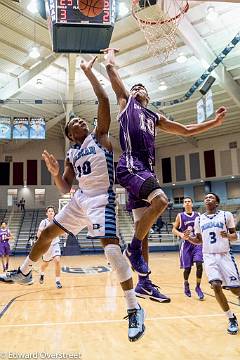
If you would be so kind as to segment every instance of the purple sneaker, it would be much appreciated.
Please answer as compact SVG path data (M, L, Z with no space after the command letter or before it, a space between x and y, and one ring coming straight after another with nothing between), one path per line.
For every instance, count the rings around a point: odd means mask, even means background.
M198 284L195 288L195 290L200 301L201 299L201 301L204 300L204 295L199 285Z
M132 250L130 249L130 245L128 245L126 249L125 249L123 253L129 262L133 270L134 271L135 271L141 276L147 276L150 272L150 270L147 263L145 261L143 257L142 252L140 249L136 249Z
M140 280L137 285L135 289L135 293L137 297L143 298L147 299L148 298L151 300L159 302L169 303L171 300L170 298L165 295L161 293L160 294L159 288L158 286L153 284L150 279L145 279L147 280Z
M189 287L189 283L187 282L185 282L184 285L184 292L187 297L191 297L191 292Z

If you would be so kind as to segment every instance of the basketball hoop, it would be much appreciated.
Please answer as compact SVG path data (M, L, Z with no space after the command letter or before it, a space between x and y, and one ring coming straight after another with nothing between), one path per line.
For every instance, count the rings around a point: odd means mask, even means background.
M189 9L188 1L184 0L132 0L132 13L139 25L140 29L143 33L148 45L148 50L150 54L158 58L161 63L167 62L170 54L176 50L177 46L176 37L179 23Z

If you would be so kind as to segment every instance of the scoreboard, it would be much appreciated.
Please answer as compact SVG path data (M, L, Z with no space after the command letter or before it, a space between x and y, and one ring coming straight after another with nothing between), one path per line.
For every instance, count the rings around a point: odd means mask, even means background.
M53 47L53 51L57 52L76 53L99 53L101 49L108 47L110 42L115 20L115 0L104 0L104 4L102 12L98 15L94 17L85 16L79 9L78 0L48 0L49 12L48 22L52 38Z

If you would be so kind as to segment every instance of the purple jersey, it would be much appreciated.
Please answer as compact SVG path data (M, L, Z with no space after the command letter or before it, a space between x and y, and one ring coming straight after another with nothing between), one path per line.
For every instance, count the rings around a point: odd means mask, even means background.
M202 249L202 245L200 244L196 244L196 245L191 243L187 240L184 240L181 245L180 250L180 267L186 269L186 268L190 268L195 262L203 262ZM192 235L194 235L194 227L195 219L199 216L199 212L192 212L192 214L191 215L186 213L187 212L183 212L179 214L180 220L179 232L183 232L187 229L191 231Z
M179 232L183 232L188 229L189 231L190 229L193 235L194 233L194 226L195 220L199 215L199 213L197 212L192 212L192 214L191 215L186 213L187 212L183 212L179 214L180 220Z
M8 241L10 237L11 234L9 229L0 229L0 241Z
M159 118L159 115L144 107L134 98L130 96L127 104L125 109L121 112L119 116L120 130L120 142L122 150L126 155L127 164L128 168L134 169L136 158L142 162L151 170L155 162L155 131L156 123Z

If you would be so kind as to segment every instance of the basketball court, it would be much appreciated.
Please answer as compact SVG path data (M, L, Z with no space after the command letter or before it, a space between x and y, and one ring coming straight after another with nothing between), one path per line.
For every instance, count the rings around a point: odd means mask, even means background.
M168 304L161 304L148 300L140 299L140 303L147 310L146 327L146 334L139 342L130 344L127 339L127 321L122 319L125 315L124 310L124 299L120 288L117 282L115 273L109 272L82 275L63 273L62 277L63 289L57 290L54 285L53 267L49 267L44 285L38 285L37 273L33 273L37 283L27 288L19 285L5 284L1 285L1 310L8 304L9 306L2 315L0 327L1 337L1 352L45 353L68 353L81 354L83 360L102 359L115 359L122 360L126 358L136 360L140 357L145 358L170 360L176 357L180 359L210 359L214 357L237 360L239 356L239 336L229 336L226 331L226 319L220 310L205 276L202 287L206 297L204 301L197 300L194 290L194 270L191 277L192 298L188 298L183 294L181 273L178 266L178 255L170 253L151 254L151 267L154 274L153 281L160 285L163 292L171 297L172 302ZM62 265L74 268L84 268L100 266L108 267L104 258L101 254L94 256L70 257L63 257ZM235 313L240 313L237 299L229 293L228 298ZM14 258L14 264L18 265L20 259Z
M240 1L124 0L0 0L0 220L8 220L10 229L14 236L11 246L13 254L10 258L10 269L17 269L29 251L31 240L35 237L39 221L43 219L47 205L53 205L60 210L71 198L78 187L75 182L69 194L63 196L58 192L41 157L44 148L55 155L62 171L69 142L64 135L64 126L73 113L85 120L91 129L96 125L98 101L80 66L81 60L88 61L97 53L98 58L93 67L94 73L109 96L112 119L109 134L114 150L116 165L121 152L119 141L118 105L105 68L106 57L102 50L109 47L120 50L116 55L117 69L128 90L136 83L144 83L150 96L149 109L163 114L169 119L183 124L200 123L213 117L217 108L224 105L228 110L227 117L222 126L192 137L175 136L161 131L156 137L156 172L162 187L173 206L166 211L166 228L162 237L155 233L151 235L150 265L153 283L159 285L162 292L171 298L171 303L160 303L149 300L138 299L146 311L146 334L136 343L128 342L125 300L116 276L99 249L99 243L93 245L85 233L79 236L80 255L61 256L61 275L62 289L56 289L53 263L47 268L44 285L39 284L39 264L33 268L34 285L28 286L0 282L0 359L36 358L41 359L122 360L126 359L238 360L240 356L239 336L227 335L227 319L218 305L204 273L202 287L205 297L204 301L199 301L195 293L195 267L190 276L191 299L183 294L183 276L179 266L178 244L171 234L171 227L176 212L181 211L181 204L184 196L192 197L196 206L203 211L203 194L213 190L221 196L223 208L234 213L239 222L240 215L240 41ZM119 210L119 227L123 243L128 243L132 237L133 227L126 210L125 190L115 183ZM240 303L230 292L226 292L232 310L240 320ZM27 212L20 210L20 199L24 199ZM66 253L65 240L61 240L62 252ZM240 255L236 253L236 262L240 267ZM133 273L134 285L138 277Z

